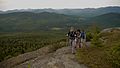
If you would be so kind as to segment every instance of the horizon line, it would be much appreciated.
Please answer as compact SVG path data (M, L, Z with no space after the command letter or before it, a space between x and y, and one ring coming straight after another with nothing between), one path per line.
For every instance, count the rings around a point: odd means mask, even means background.
M17 10L21 10L34 9L54 9L58 10L63 9L97 9L101 8L114 7L120 7L120 6L105 6L101 7L95 7L91 8L93 7L80 8L79 7L75 8L51 8L53 7L49 8L19 8L9 9L5 9L7 10L0 9L0 11L6 11Z

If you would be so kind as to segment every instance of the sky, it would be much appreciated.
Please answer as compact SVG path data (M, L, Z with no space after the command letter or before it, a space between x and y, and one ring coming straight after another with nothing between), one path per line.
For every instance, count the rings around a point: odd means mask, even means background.
M0 10L5 10L20 9L29 9L27 8L35 9L48 8L59 9L70 8L74 9L75 8L96 8L110 6L120 6L120 0L0 0Z

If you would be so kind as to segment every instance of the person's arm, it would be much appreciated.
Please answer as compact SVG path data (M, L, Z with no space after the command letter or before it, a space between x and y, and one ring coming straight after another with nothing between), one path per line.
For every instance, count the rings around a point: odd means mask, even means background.
M77 35L78 34L74 33L74 36L77 37Z
M70 35L66 34L67 37Z
M78 37L79 39L81 36L81 32Z
M80 39L81 37L81 32L80 34Z
M69 32L65 35L68 37L69 37L69 33L71 32Z

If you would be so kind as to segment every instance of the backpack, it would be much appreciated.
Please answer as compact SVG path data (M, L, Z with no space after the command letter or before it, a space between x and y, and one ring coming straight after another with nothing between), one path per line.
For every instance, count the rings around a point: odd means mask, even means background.
M70 39L75 39L76 35L76 33L74 32L69 32L68 35Z
M79 36L83 39L85 39L85 32L81 32L81 36Z

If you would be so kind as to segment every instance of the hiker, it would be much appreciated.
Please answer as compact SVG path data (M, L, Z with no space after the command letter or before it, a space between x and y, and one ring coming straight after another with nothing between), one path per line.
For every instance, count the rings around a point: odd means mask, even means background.
M69 45L70 45L72 49L72 53L75 54L76 43L75 36L76 38L76 33L73 27L71 27L70 30L67 35L69 39Z
M84 31L85 30L82 30L80 35L81 47L85 47L83 46L87 47L86 44L86 35Z
M80 29L77 29L76 34L77 35L76 38L77 39L76 44L77 48L81 48L81 43L80 45L81 41L81 37L80 39L81 33Z

